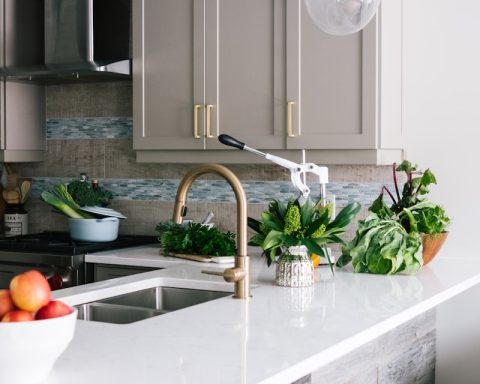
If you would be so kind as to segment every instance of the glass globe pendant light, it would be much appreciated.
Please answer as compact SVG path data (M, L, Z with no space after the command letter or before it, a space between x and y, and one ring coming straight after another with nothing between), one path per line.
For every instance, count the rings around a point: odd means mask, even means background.
M334 35L346 35L356 33L366 26L376 13L380 0L304 0L309 14L319 28L326 33Z

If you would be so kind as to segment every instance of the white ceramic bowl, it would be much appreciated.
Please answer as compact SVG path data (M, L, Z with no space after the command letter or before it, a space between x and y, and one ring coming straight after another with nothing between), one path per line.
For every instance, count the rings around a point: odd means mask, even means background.
M32 384L41 382L47 377L57 359L65 350L73 338L77 317L77 310L73 308L73 312L68 315L56 318L24 322L0 323L0 384Z
M118 236L119 223L119 219L115 217L107 217L102 219L83 219L69 218L68 221L70 236L73 240L95 242L106 242L115 240Z

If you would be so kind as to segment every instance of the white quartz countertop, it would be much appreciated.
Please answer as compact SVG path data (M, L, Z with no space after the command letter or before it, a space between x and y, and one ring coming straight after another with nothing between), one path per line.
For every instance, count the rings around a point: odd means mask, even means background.
M252 270L257 287L252 290L253 297L247 301L226 297L135 323L124 325L78 321L74 339L55 365L46 383L50 384L103 383L193 383L197 384L232 383L289 383L323 366L480 282L480 260L469 258L462 259L436 258L414 276L403 275L395 276L356 274L349 271L337 271L333 279L327 266L316 270L316 284L308 288L282 288L274 285L274 268L267 269L261 258L255 257ZM204 263L186 262L182 260L167 260L158 254L158 248L148 246L87 256L89 262L133 265L160 267L164 269L54 292L55 297L73 305L159 285L220 290L231 290L232 286L219 277L200 273L207 267ZM209 264L207 268L219 266Z

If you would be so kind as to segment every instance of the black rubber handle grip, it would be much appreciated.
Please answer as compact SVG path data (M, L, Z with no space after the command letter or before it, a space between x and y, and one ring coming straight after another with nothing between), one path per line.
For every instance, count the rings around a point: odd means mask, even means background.
M234 138L226 134L222 134L218 136L218 138L221 143L225 145L230 146L243 150L245 146L245 143L241 142Z

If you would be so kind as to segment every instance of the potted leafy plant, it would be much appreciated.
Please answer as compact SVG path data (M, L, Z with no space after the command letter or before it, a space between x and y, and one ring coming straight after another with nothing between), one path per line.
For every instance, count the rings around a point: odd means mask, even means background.
M393 176L395 195L384 185L378 197L368 209L373 214L360 222L355 238L343 248L341 257L337 262L337 266L344 266L353 260L354 270L360 272L383 273L395 273L405 270L414 274L421 266L428 263L435 255L447 237L446 228L450 221L443 207L428 200L426 196L429 192L429 186L436 183L436 179L433 173L428 169L424 171L419 170L417 165L405 160L398 167L393 163ZM397 172L406 172L406 181L401 194L398 185ZM384 200L384 193L388 193L393 203L389 207Z
M333 220L333 205L325 204L320 200L315 203L308 197L304 204L300 204L298 200L289 200L287 205L275 199L270 203L268 209L261 214L261 221L248 217L248 225L257 233L250 239L250 245L261 246L269 266L278 259L276 278L277 284L291 286L305 286L313 283L313 267L308 252L326 257L333 272L333 266L329 253L325 251L325 245L344 242L339 236L361 208L359 203L352 203L343 208ZM300 275L306 276L302 281ZM284 277L290 275L290 280Z

